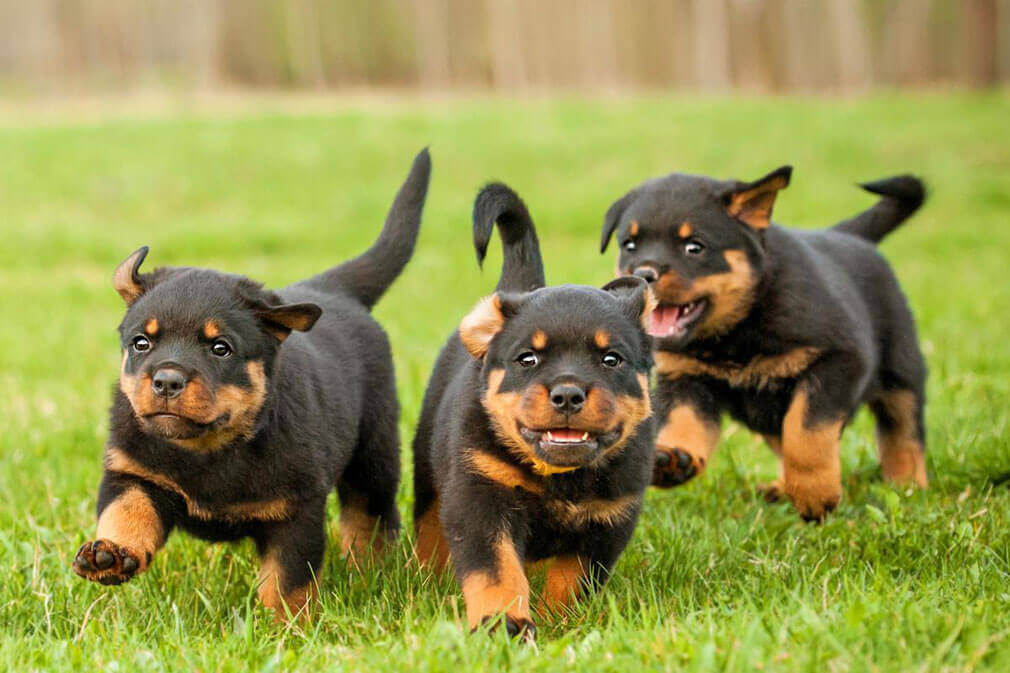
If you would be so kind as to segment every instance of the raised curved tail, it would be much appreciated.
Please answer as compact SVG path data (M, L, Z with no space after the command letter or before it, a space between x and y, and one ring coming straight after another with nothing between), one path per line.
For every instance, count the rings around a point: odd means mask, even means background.
M912 175L901 175L862 184L863 189L882 197L870 208L849 219L843 221L833 226L832 230L850 234L871 242L877 243L915 212L925 200L926 192L923 182Z
M371 247L362 254L310 279L308 284L326 291L342 291L356 298L367 308L372 308L403 270L413 253L419 230L431 172L431 161L427 147L415 157L410 172L399 190L387 215L383 229Z
M479 265L483 263L494 226L497 222L503 245L503 264L496 290L508 292L527 292L545 286L545 276L539 244L534 225L526 205L512 189L501 183L490 183L477 194L473 210L473 237Z

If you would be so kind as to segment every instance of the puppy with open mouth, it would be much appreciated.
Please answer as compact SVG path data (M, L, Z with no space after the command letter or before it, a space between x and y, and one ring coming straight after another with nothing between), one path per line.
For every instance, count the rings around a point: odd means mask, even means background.
M478 194L474 210L474 235L479 261L483 259L494 223L498 224L504 247L504 264L496 292L478 304L450 338L435 364L414 442L415 522L418 558L440 567L450 560L464 593L468 625L473 628L503 615L509 634L534 637L527 565L546 562L545 606L551 608L567 605L577 596L604 583L632 534L653 466L653 441L648 380L652 360L650 340L645 330L653 304L646 282L636 278L617 279L601 289L579 286L546 287L536 233L525 205L511 189L495 183Z
M366 253L309 279L273 292L246 278L206 269L174 267L140 273L147 247L131 255L115 272L113 284L128 306L119 329L124 357L111 411L110 432L104 455L105 469L98 495L96 535L77 550L72 569L83 578L108 585L124 583L145 571L176 526L209 541L253 537L261 557L259 597L280 619L306 608L325 554L325 501L334 487L339 495L342 551L359 556L377 550L396 536L400 524L395 499L399 478L398 405L388 339L369 311L412 257L431 171L427 150L417 157L391 208L380 237Z
M860 405L867 402L877 419L879 455L886 479L926 487L924 414L926 367L918 344L914 318L891 268L874 245L918 209L925 197L922 182L906 175L863 185L881 198L872 208L827 230L793 231L771 224L775 196L790 183L791 167L783 167L754 182L722 181L700 176L673 174L645 182L615 202L605 216L600 252L616 234L619 245L618 276L637 275L650 283L660 304L652 314L649 331L656 339L657 387L653 396L658 428L654 484L663 488L681 484L704 470L719 439L721 415L725 412L764 437L783 461L780 478L764 490L771 500L785 494L806 519L820 519L838 504L841 494L839 443L842 430Z

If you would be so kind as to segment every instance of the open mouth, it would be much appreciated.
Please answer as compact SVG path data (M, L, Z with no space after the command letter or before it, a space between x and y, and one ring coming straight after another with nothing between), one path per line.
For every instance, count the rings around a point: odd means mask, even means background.
M597 454L599 447L613 443L620 435L620 429L602 434L596 434L576 428L554 428L537 430L519 425L519 430L521 435L532 447L540 460L557 467L580 467L590 462Z
M679 338L685 336L690 329L704 313L709 301L703 298L683 304L661 304L655 308L651 315L649 330L649 334L655 337L672 337Z

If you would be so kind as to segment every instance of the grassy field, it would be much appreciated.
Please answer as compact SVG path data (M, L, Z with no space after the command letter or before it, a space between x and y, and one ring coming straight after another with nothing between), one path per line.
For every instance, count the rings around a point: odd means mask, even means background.
M1010 487L999 477L1010 471L1010 96L994 94L872 98L858 101L672 99L413 102L300 111L196 111L102 118L0 119L0 669L77 671L468 670L507 667L526 670L1004 671L1010 669ZM929 363L929 492L904 492L881 483L868 416L864 412L843 437L844 502L825 525L804 525L787 505L765 505L753 489L776 473L773 456L744 429L729 424L709 473L689 486L650 494L638 530L606 590L562 619L541 619L538 648L514 646L501 636L465 635L459 625L463 602L453 580L417 570L406 536L376 568L354 569L331 552L321 579L322 608L310 625L279 628L255 601L256 560L251 544L209 545L177 533L146 575L123 587L107 588L81 581L69 569L74 550L92 534L107 407L120 356L115 329L123 308L109 281L114 265L141 244L151 244L150 264L211 265L280 286L350 256L370 244L414 152L430 144L435 169L417 255L375 312L392 337L402 403L401 436L408 445L431 364L443 339L472 304L493 286L500 258L497 242L482 273L475 264L470 238L470 208L476 188L493 177L510 182L527 200L539 225L550 282L604 283L613 271L613 257L597 255L600 223L608 203L645 177L674 170L753 178L783 163L795 164L793 184L778 200L776 219L800 227L821 227L872 203L853 183L911 169L927 178L933 193L922 213L883 244L911 300ZM409 453L405 451L401 509L411 505Z

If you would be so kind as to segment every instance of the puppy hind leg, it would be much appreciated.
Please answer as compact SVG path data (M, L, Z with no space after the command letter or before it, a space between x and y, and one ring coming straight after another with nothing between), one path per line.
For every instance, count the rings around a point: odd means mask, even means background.
M925 444L922 397L909 390L888 390L870 404L871 410L875 415L877 426L877 442L881 468L885 479L894 483L914 485L925 489L928 484L925 462Z

